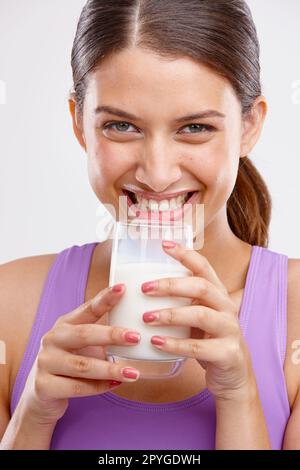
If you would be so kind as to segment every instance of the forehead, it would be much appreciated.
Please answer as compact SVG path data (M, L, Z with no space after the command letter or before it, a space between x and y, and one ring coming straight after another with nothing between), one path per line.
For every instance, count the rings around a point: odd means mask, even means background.
M172 59L163 58L153 53L136 48L124 50L103 60L95 70L90 74L86 97L88 107L100 105L119 105L136 107L137 112L144 112L158 104L160 109L167 109L176 113L194 108L201 109L211 108L226 112L228 108L238 104L236 96L231 85L226 79L207 67L187 57Z

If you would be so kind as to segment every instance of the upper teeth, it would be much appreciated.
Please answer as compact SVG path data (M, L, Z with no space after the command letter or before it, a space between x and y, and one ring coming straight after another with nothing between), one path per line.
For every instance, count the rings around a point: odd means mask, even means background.
M137 201L136 205L139 209L143 211L147 210L156 211L164 211L180 209L186 201L188 193L186 193L170 199L166 199L159 201L152 199L147 199L142 196L138 194L135 194Z

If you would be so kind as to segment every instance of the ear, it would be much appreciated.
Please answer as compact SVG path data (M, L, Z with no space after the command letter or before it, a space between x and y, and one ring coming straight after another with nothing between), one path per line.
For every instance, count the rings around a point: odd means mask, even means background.
M68 100L69 108L72 118L73 130L76 137L78 141L82 148L86 151L86 144L84 135L83 128L82 118L79 118L76 108L76 102L74 98L70 97Z
M267 104L266 100L263 96L259 96L255 100L251 109L247 115L243 117L243 129L242 133L241 142L240 154L242 157L248 155L251 151L255 145L258 140L262 130L264 121L267 113Z

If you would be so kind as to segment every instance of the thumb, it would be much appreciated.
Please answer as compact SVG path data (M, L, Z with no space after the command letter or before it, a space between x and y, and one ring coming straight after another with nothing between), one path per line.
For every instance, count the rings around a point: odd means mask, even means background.
M61 317L62 321L73 324L94 323L98 321L103 315L112 309L112 307L116 305L125 291L125 284L119 284L112 287L108 287L102 290L93 298L89 300L71 312Z

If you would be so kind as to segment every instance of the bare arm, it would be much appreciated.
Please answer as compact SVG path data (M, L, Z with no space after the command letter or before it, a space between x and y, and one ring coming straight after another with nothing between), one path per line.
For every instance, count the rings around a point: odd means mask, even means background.
M1 379L0 400L0 450L1 448L1 440L6 428L7 428L10 418L9 413L9 409L7 401L3 393L2 383L3 385L3 383ZM3 372L1 372L2 364L0 367L0 376L2 380L3 377Z
M288 278L288 331L285 366L285 375L287 379L287 387L289 395L289 400L291 404L291 414L286 428L283 445L283 449L294 450L300 449L300 350L299 346L300 334L300 291L299 287L300 279L300 259L289 259ZM235 405L234 401L217 403L217 448L222 449L237 449L241 448L256 449L264 449L268 448L268 442L265 423L263 413L257 392L253 388L252 398L247 398L241 403ZM298 344L298 350L295 348Z
M283 446L283 450L300 450L300 387L295 401L291 415L289 419L285 434Z
M103 289L94 297L70 312L59 317L51 329L42 337L37 357L27 378L26 383L18 404L9 422L9 418L9 378L11 369L18 347L14 343L16 323L6 312L11 308L12 314L23 316L22 301L12 310L12 305L14 297L12 288L10 294L5 291L0 298L0 308L2 328L1 333L8 345L9 356L7 366L3 371L3 388L0 398L1 403L0 408L2 424L0 449L49 449L53 432L57 422L64 414L68 406L69 398L73 397L98 395L118 386L125 382L131 382L137 380L139 375L134 379L128 373L127 368L116 364L112 364L106 359L105 346L112 345L118 345L135 346L127 336L128 330L120 327L103 325L97 322L118 302L125 291L124 286L119 286L115 289L107 287ZM0 285L1 279L10 278L8 285L12 282L7 269L0 266ZM99 357L85 355L85 350L90 347L96 347ZM9 327L14 324L14 332L9 332ZM24 336L22 329L19 335ZM7 297L7 302L3 300Z
M283 450L300 450L300 340L300 263L300 259L289 259L289 266L288 301L288 332L286 356L285 362L286 374L288 381L288 389L290 392L291 414L286 428L283 445Z
M3 410L3 414L1 416L1 420L3 417L3 429L2 427L3 436L0 445L0 450L26 450L30 449L41 450L47 450L49 449L52 436L54 429L56 423L43 423L38 421L33 414L27 411L21 406L17 407L10 421L7 415L7 410Z
M11 419L10 412L10 399L16 372L19 366L27 342L37 306L49 268L56 255L49 254L17 259L0 265L0 339L5 346L5 363L0 365L0 449L6 449L8 441L14 441L14 448L19 449L33 448L33 442L36 443L36 448L45 449L49 444L51 436L47 438L47 426L43 423L33 422L32 417L23 415L20 403ZM52 432L50 426L48 432Z
M240 399L224 400L220 400L216 402L216 414L217 418L216 435L216 450L271 450L271 447L264 415L256 386L253 384L253 388Z

